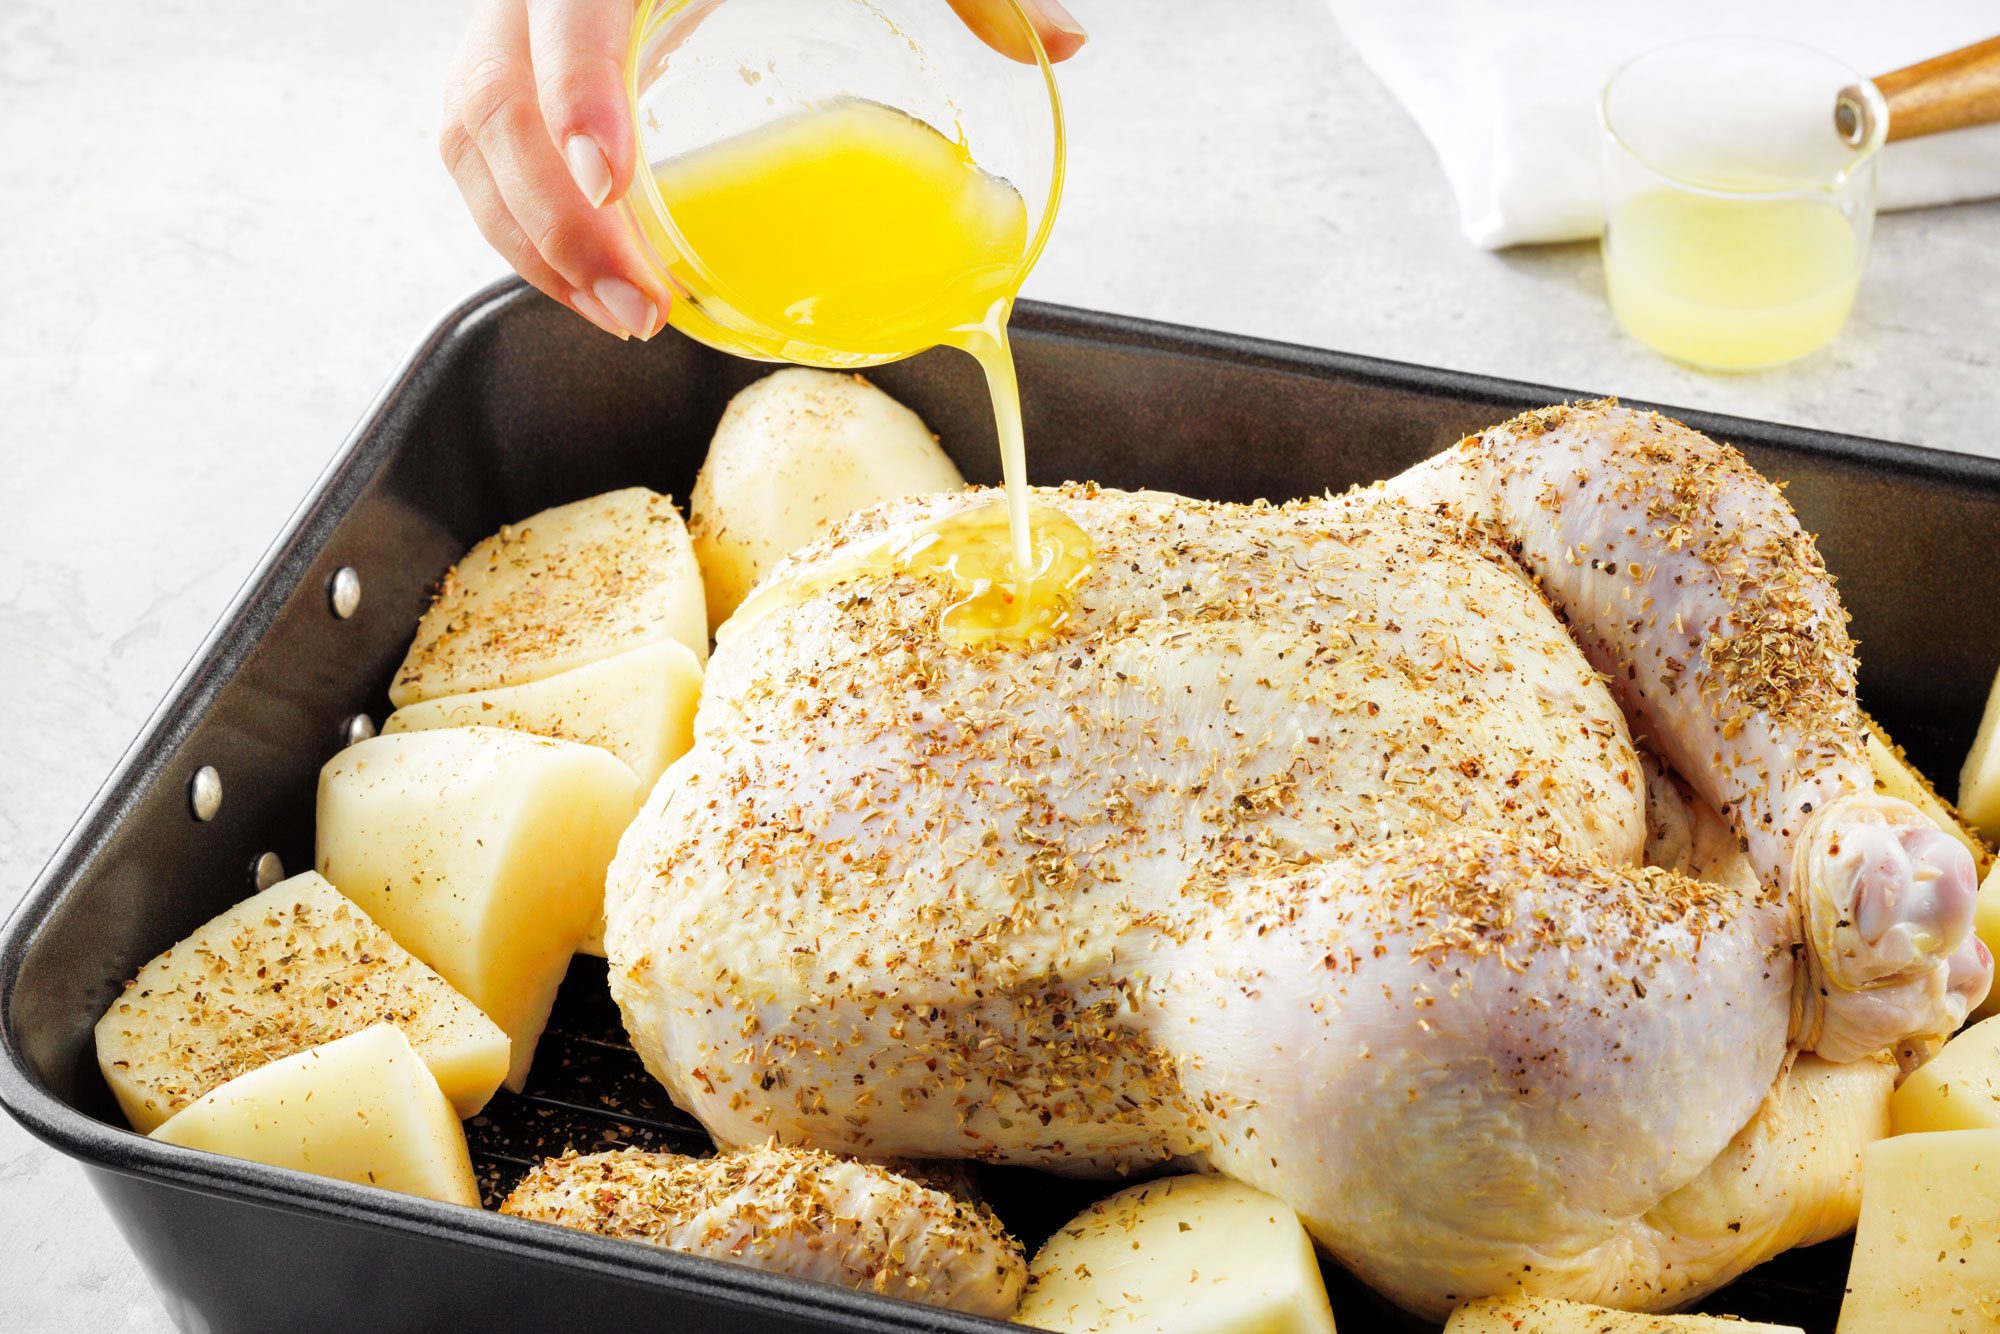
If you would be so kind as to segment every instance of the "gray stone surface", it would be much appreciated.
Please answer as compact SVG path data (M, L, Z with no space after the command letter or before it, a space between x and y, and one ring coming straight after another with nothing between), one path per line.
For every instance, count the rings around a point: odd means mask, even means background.
M379 385L436 312L501 269L466 220L432 149L438 82L464 16L460 5L371 0L312 5L213 0L99 6L18 0L0 9L0 220L10 272L0 295L0 681L10 726L0 776L0 910L22 891ZM2000 203L1884 218L1853 324L1834 348L1791 370L1729 379L1676 369L1619 336L1604 304L1595 250L1582 246L1492 256L1465 245L1425 145L1311 0L1074 0L1097 41L1063 76L1075 135L1066 213L1029 294L1074 304L1988 454L2000 454ZM0 1328L160 1331L166 1316L79 1174L0 1116Z

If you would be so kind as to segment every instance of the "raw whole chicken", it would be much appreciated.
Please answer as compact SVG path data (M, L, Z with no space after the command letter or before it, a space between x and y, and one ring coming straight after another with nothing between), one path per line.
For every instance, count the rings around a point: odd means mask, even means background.
M1385 485L1277 507L1070 486L1041 496L1088 532L1097 558L1067 633L1029 648L947 644L935 629L949 592L933 580L882 573L819 586L751 625L714 655L692 750L660 785L623 844L606 893L611 985L646 1064L724 1146L784 1142L855 1155L982 1159L1097 1176L1171 1162L1225 1172L1288 1200L1327 1250L1400 1305L1436 1318L1462 1300L1516 1288L1642 1310L1683 1304L1781 1249L1852 1225L1854 1156L1880 1128L1894 1044L1951 1031L1987 991L1992 961L1971 933L1971 858L1908 804L1874 795L1855 695L1855 657L1831 578L1779 492L1730 448L1657 416L1599 403L1544 409L1473 437ZM892 502L858 515L774 574L825 563L845 544L979 502L965 493Z

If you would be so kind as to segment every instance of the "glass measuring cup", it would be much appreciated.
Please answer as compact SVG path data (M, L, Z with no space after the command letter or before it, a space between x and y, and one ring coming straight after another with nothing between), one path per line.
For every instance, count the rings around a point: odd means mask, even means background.
M1638 56L1612 76L1600 99L1605 226L1602 249L1609 301L1626 332L1667 356L1707 370L1749 370L1780 366L1830 342L1848 316L1866 257L1875 209L1876 163L1887 119L1875 86L1841 62L1806 46L1773 38L1727 36L1686 40ZM1835 125L1835 109L1844 91L1871 101L1873 131L1851 143Z
M771 289L782 263L760 263L755 246L770 260L831 269L839 255L815 229L841 208L834 198L759 216L756 241L696 243L693 217L676 218L676 172L698 170L705 151L783 129L788 119L845 108L878 132L886 110L928 127L987 176L1011 185L1023 211L1018 257L1011 242L977 278L980 288L1012 296L1040 254L1057 212L1064 170L1063 118L1054 75L1032 26L1016 4L1007 6L1019 33L995 36L1033 61L1012 61L978 40L940 0L645 0L636 14L626 79L640 159L622 211L674 296L668 323L703 342L741 356L850 369L898 359L942 342L950 329L974 317L962 308L966 292L941 279L932 285L915 256L897 273L899 255L872 254L851 268L858 283L845 292L847 309L871 299L865 339L848 318L837 336L816 313L808 292L779 297ZM821 178L837 190L842 173L830 170Z

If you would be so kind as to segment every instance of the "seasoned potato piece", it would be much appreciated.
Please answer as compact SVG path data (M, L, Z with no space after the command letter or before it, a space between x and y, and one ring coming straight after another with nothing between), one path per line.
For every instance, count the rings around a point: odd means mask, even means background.
M316 873L308 872L288 879L217 916L142 968L96 1026L97 1061L133 1128L148 1133L217 1086L268 1063L385 1021L402 1030L463 1118L484 1106L509 1069L509 1039L492 1021Z
M507 1032L513 1046L506 1087L519 1091L569 958L600 911L606 868L637 807L637 782L630 769L601 749L492 728L472 727L382 735L342 751L320 772L317 868L337 889L360 904L395 940L439 972Z
M1978 872L1983 875L1994 865L1994 855L1981 838L1969 828L1954 808L1942 798L1926 777L1911 764L1902 750L1872 718L1868 718L1868 752L1877 792L1910 801L1940 828L1962 842L1972 854Z
M670 640L636 649L535 682L419 702L396 711L384 722L383 734L451 727L490 726L597 746L618 757L636 772L641 802L667 766L690 748L703 675L701 666L683 644ZM600 914L579 945L580 952L603 956L603 922Z
M1977 896L1974 919L1974 932L1996 959L2000 959L2000 864L1986 874ZM1972 1018L1983 1018L2000 1012L2000 985L1996 985L1989 992L1985 1000L1974 1010Z
M1625 1312L1563 1299L1517 1295L1480 1299L1457 1309L1448 1321L1444 1334L1804 1334L1799 1327L1689 1314L1662 1315Z
M384 722L383 734L451 727L490 726L596 746L615 755L636 773L642 796L670 763L688 750L703 676L701 665L683 644L669 640L635 649L534 682L423 701L397 710Z
M1840 1334L1905 1334L1908 1330L1958 1334L2000 1329L2000 1130L1978 1129L1901 1135L1878 1141L1865 1151L1863 1201L1838 1328Z
M690 527L706 590L709 626L720 626L780 558L855 511L884 499L963 488L964 480L917 415L859 376L793 367L770 374L737 394L724 413L690 497Z
M390 699L399 709L419 701L536 681L662 639L677 640L705 663L708 639L700 574L685 527L669 498L642 488L629 488L543 511L475 544L445 577L390 688Z
M2000 840L2000 674L1996 674L1975 738L1960 773L1958 806L1967 821L1989 839Z
M1133 1329L1155 1330L1167 1334L1334 1334L1335 1324L1312 1242L1292 1209L1277 1198L1221 1176L1174 1176L1132 1187L1091 1205L1047 1241L1032 1263L1017 1321L1068 1334Z
M2000 1129L2000 1019L1990 1019L1971 1026L1947 1042L1941 1050L1905 1079L1889 1101L1893 1134L1964 1129Z
M399 1028L384 1023L262 1066L214 1089L151 1133L164 1142L477 1208L480 1200L463 1131L449 1101Z

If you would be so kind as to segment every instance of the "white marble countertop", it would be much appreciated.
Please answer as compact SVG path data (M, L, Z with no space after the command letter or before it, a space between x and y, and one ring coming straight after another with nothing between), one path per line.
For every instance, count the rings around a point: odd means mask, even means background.
M365 0L320 5L169 0L124 6L18 0L0 11L0 219L12 273L0 298L0 689L15 702L0 784L0 912L24 889L374 392L436 312L501 270L466 218L432 148L439 84L466 6ZM1063 75L1075 143L1063 220L1028 294L1052 300L1531 380L2000 456L2000 202L1882 218L1853 324L1831 349L1784 372L1722 379L1675 368L1618 335L1607 311L1594 247L1483 254L1460 239L1445 186L1417 132L1345 45L1317 0L1072 0L1096 41ZM167 1317L79 1173L0 1116L0 1329L164 1330Z

